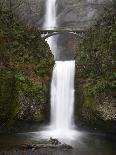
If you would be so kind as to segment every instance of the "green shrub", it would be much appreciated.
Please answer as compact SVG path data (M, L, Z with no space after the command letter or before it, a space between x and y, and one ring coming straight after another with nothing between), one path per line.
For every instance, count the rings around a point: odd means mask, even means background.
M8 126L12 124L16 120L18 107L17 100L17 94L16 81L14 75L14 73L9 71L3 71L1 72L0 73L0 123L4 126L8 125Z

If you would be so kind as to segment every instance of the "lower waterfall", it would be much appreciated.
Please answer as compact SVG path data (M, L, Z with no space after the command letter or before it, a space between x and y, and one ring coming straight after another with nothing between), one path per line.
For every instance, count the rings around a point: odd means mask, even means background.
M53 72L51 86L51 103L50 101L51 109L51 115L50 124L45 130L41 131L41 134L42 138L47 138L49 139L50 137L57 138L61 141L67 142L69 140L74 140L81 135L76 129L75 131L74 119L73 114L74 116L74 91L75 93L74 87L75 69L75 61L73 60L69 60L71 61L55 61L55 65L53 69Z
M74 84L75 66L75 61L56 61L55 64L53 72L51 88L51 126L55 129L62 132L67 132L65 131L71 129L74 124L73 121L74 102Z

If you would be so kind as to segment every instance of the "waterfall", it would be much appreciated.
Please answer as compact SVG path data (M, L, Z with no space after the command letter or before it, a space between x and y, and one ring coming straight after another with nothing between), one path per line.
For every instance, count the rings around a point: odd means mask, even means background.
M69 61L55 61L55 65L53 71L51 87L51 120L49 128L47 131L43 132L42 133L44 137L50 137L50 136L61 139L70 138L75 138L75 137L77 134L73 127L74 127L73 119L74 107L74 86L75 66L75 61L73 60ZM51 29L52 30L56 28L57 27L56 10L56 0L46 0L46 4L45 19L43 26L44 29L49 30ZM58 48L56 39L54 36L48 39L47 40L53 54L54 55L56 54L59 49Z
M57 27L56 12L56 0L46 0L45 16L44 25L43 23L43 28L48 30L55 29L53 28Z
M57 27L56 12L56 0L46 0L45 14L45 18L44 22L43 27L45 30L53 30ZM54 35L53 37L51 37L47 39L46 39L54 56L55 59L55 56L57 52L56 53L57 49L56 38Z
M74 103L74 85L75 61L56 61L55 67L54 67L52 80L51 89L51 124L54 129L62 132L66 132L68 130L72 129L73 123L73 115L74 107L73 109Z

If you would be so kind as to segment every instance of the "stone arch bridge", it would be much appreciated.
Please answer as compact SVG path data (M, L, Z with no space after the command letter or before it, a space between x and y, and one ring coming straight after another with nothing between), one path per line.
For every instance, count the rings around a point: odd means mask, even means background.
M52 30L39 30L41 34L41 37L44 39L46 39L52 36L60 34L71 34L77 36L77 37L82 38L84 37L84 32L86 31L81 30L77 30L65 29L67 30L61 29L56 29Z

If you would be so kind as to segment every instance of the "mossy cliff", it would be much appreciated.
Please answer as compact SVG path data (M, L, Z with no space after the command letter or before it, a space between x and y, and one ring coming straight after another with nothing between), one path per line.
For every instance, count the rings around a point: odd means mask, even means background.
M47 106L48 100L48 89L49 83L51 76L51 72L54 64L53 57L46 42L41 39L41 35L38 31L22 25L22 24L17 22L14 16L10 10L4 11L3 12L1 8L0 13L0 126L10 126L19 120L28 121L30 120L39 121L39 122L45 120L46 112L48 105Z
M109 129L113 127L115 132L115 127L114 123L116 120L116 99L115 92L116 86L115 59L115 48L116 42L115 44L116 30L115 7L109 6L101 16L95 26L94 26L87 31L85 35L78 48L78 52L76 54L76 73L77 71L76 80L76 111L78 114L78 120L80 120L85 123L86 123L90 126L95 126L103 128L107 130L111 130Z

